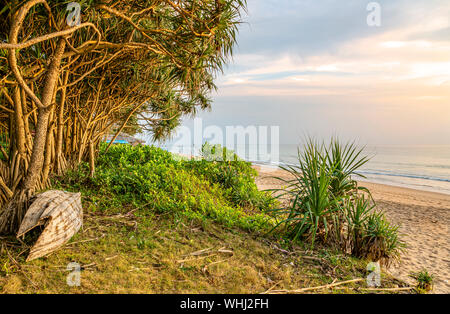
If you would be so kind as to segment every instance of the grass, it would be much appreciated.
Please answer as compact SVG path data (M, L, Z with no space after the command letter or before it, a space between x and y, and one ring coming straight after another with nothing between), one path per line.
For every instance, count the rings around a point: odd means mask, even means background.
M4 243L0 259L0 292L5 293L261 293L271 288L291 290L303 287L318 286L332 282L366 277L366 262L325 249L317 248L314 252L300 246L284 247L282 242L234 228L227 228L212 221L201 222L184 218L176 219L168 214L140 217L132 214L124 216L96 214L87 214L84 228L64 247L50 256L25 263L26 247L12 239ZM81 287L71 287L66 284L66 277L71 273L65 269L70 262L82 264ZM365 288L365 281L338 289L320 290L324 293L357 293L352 288ZM382 283L384 287L392 287L401 284L385 276Z
M266 234L275 224L273 217L263 213L277 204L270 196L257 190L253 179L256 174L249 164L242 161L210 162L177 159L168 153L153 147L113 146L107 154L102 154L98 161L96 175L91 179L86 164L63 177L54 179L54 188L83 192L84 226L64 247L49 256L25 263L30 245L12 237L0 237L0 292L5 293L261 293L271 289L290 290L367 277L366 267L369 261L348 256L318 243L313 249L301 242L292 242L281 234ZM67 265L72 262L81 264L81 286L73 287L66 285ZM365 280L336 288L313 291L324 293L365 293ZM389 277L382 277L382 286L391 288L403 284Z

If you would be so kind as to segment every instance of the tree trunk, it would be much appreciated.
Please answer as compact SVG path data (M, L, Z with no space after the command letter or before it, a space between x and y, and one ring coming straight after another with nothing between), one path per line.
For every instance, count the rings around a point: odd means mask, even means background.
M18 189L13 197L9 202L6 207L0 214L0 233L12 233L16 232L28 208L28 200L36 190L42 184L42 173L44 162L44 155L49 123L49 117L51 112L51 108L58 79L62 57L65 49L66 43L64 39L60 39L58 43L47 73L44 86L42 93L41 104L38 109L37 123L29 167L22 185ZM14 49L8 53L16 53ZM16 104L17 108L21 107L21 104Z
M38 109L38 119L30 166L25 180L24 187L25 190L33 190L36 188L44 162L44 154L49 118L54 92L58 78L61 61L65 48L66 43L64 39L60 39L53 59L47 74L46 81L42 96L42 103L44 107Z

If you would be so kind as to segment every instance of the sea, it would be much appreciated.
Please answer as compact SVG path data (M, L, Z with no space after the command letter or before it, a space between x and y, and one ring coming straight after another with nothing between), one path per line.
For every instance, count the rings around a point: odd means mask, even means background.
M405 187L420 190L442 193L450 195L450 145L393 145L391 146L371 146L361 147L364 154L370 157L369 162L362 167L358 172L362 177L357 178L358 180L394 186ZM240 157L256 164L261 164L273 167L283 164L286 165L298 163L298 146L293 144L282 144L277 146L274 150L270 147L260 147L247 145L240 147L229 147L235 150ZM180 147L166 146L162 145L161 148L174 152L198 156L200 149L199 147ZM273 151L275 158L267 158Z

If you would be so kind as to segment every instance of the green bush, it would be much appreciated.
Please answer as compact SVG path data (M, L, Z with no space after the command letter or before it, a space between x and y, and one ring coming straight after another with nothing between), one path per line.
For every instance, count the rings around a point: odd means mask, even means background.
M161 213L167 212L202 220L207 219L213 219L231 227L235 226L247 229L257 230L268 228L271 219L261 211L267 209L273 203L273 199L265 193L258 191L254 182L249 179L249 175L253 170L250 165L239 163L227 165L229 172L227 181L223 179L224 164L197 160L180 160L164 150L151 146L112 145L106 154L103 145L96 165L96 171L93 178L89 178L86 165L81 165L79 169L59 179L58 184L64 187L80 191L96 205L94 209L108 212L128 210L128 207L139 208L138 213L143 215L152 210ZM245 193L254 193L249 203L242 202ZM235 187L232 182L239 182Z
M292 201L288 207L274 210L277 215L281 215L284 219L277 226L284 225L288 236L294 240L305 238L310 238L312 247L317 237L325 241L329 233L332 221L332 217L331 212L336 210L337 207L333 204L334 200L331 196L328 189L331 183L331 177L327 175L328 167L327 169L326 161L316 148L315 144L311 142L306 146L303 155L299 150L298 157L299 162L297 166L280 167L290 173L294 179L290 180L278 179L283 181L288 187L277 197L282 198L286 197Z
M426 269L417 272L414 272L409 275L417 281L416 291L420 293L426 293L432 290L433 289L433 285L434 275L430 274Z
M363 155L363 149L358 149L354 143L349 143L343 144L337 139L333 138L329 146L318 149L318 144L310 142L309 146L313 145L318 151L319 149L319 154L323 155L326 160L325 163L328 169L327 171L331 179L329 190L332 195L337 198L354 195L353 194L358 191L364 191L370 194L370 192L365 188L359 187L353 177L365 177L356 171L370 160L370 158Z
M345 252L349 252L358 257L369 258L387 263L391 258L398 258L400 250L405 246L398 238L397 227L389 224L383 214L375 211L375 205L369 190L359 186L353 177L358 176L357 170L369 160L353 143L342 145L337 139L333 139L330 145L321 144L313 140L309 140L302 151L298 150L298 165L281 167L292 175L293 179L288 180L277 178L285 184L286 188L278 190L278 198L286 198L290 201L287 206L272 211L281 218L275 228L283 227L286 233L292 240L303 239L310 241L313 247L316 239L320 239L323 243L336 244Z
M350 199L347 203L347 210L343 212L347 222L347 226L348 242L346 243L352 254L357 257L364 257L376 261L381 260L388 264L390 259L398 258L400 251L404 246L403 242L398 239L398 227L390 224L386 219L384 214L375 210L376 206L372 201L367 199L363 196L358 196Z
M193 159L183 162L185 168L191 169L199 175L213 183L219 184L224 190L225 196L233 205L249 209L256 209L262 211L266 210L274 206L275 200L271 197L269 193L259 191L255 182L257 171L252 167L251 163L240 159L233 151L226 148L222 148L221 145L211 145L206 143L202 146L201 155L201 160Z

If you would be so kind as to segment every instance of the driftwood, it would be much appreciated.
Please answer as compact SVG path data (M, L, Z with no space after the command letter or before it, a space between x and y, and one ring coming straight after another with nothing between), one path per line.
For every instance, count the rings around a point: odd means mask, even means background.
M356 278L358 279L354 279L330 284L313 287L309 287L300 289L292 290L271 290L272 288L261 294L284 294L301 293L316 290L332 288L338 286L346 284L364 281L366 279L360 278Z
M38 195L29 208L20 226L17 236L18 238L38 226L44 225L44 229L28 255L27 260L28 261L44 256L56 250L68 241L80 228L82 224L82 216L81 193L72 193L54 190L51 190Z

